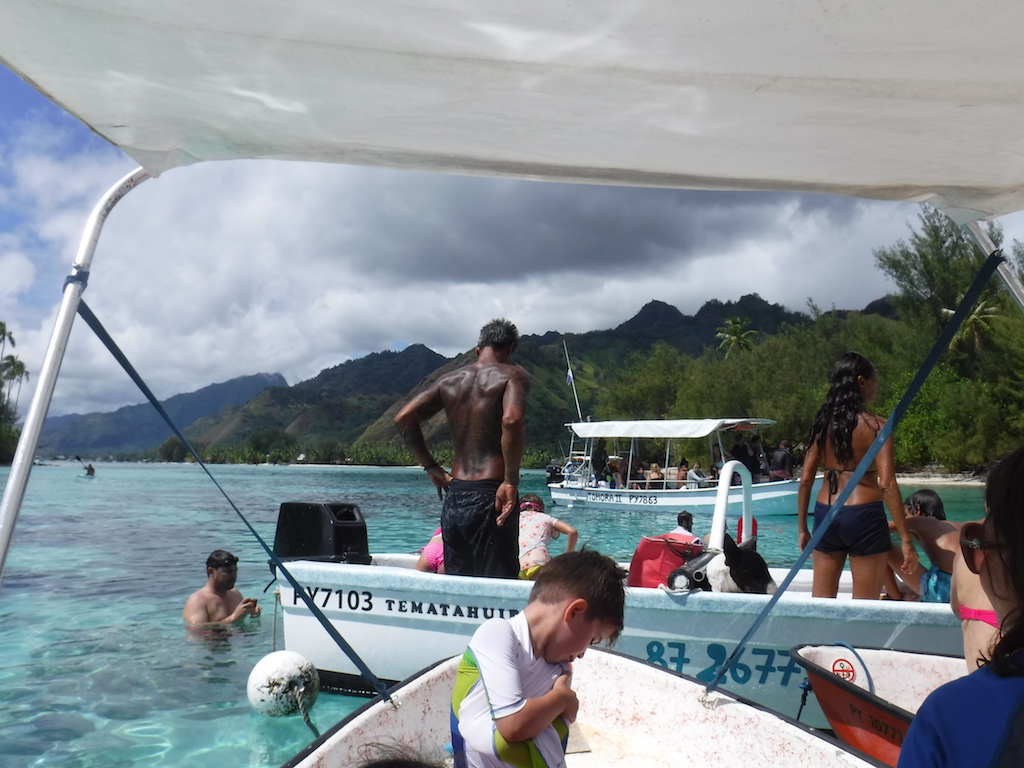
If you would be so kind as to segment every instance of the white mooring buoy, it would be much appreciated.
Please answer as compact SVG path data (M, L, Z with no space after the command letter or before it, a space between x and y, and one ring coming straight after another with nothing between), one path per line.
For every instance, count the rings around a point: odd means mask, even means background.
M266 656L257 663L250 674L247 685L247 696L253 708L262 714L276 717L301 713L308 723L308 712L315 702L320 688L319 674L314 665L298 653L287 651L276 651Z

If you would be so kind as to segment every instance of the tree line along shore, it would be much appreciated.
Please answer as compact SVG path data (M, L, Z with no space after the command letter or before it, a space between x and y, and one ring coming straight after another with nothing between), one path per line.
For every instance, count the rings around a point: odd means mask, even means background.
M907 240L874 250L875 265L895 283L896 291L862 312L822 309L809 300L807 314L788 313L793 322L780 322L772 332L754 329L746 317L723 317L713 343L694 351L691 340L651 325L650 344L637 343L631 352L589 338L594 334L568 335L576 387L584 416L599 420L726 417L764 417L778 422L761 433L767 450L785 439L799 447L826 393L829 367L846 351L857 351L873 360L881 386L873 410L883 417L892 412L986 257L946 216L925 205ZM950 476L979 476L995 460L1024 441L1024 315L997 279L992 279L894 433L897 470L902 473L930 471ZM293 463L403 466L414 463L389 421L402 400L387 409L358 439L293 434L281 427L260 427L231 445L195 445L203 459L212 463ZM523 468L539 468L568 455L570 440L563 422L576 419L573 395L566 382L561 336L537 350L524 344L517 358L533 378ZM186 451L175 437L152 449L129 454L107 453L96 459L187 461ZM16 438L11 380L0 392L0 462L5 460L3 448ZM706 441L680 441L671 458L706 459ZM644 464L665 462L665 442L647 439L639 446ZM450 443L443 427L427 437L440 461L450 463ZM1024 246L1015 240L1004 252L1014 269L1022 273ZM989 236L1000 246L1004 237L997 223L989 224Z

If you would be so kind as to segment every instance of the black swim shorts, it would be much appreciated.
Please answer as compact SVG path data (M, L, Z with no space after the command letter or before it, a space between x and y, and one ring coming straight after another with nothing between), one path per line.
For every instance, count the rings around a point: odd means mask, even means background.
M884 507L881 501L860 505L849 505L841 508L815 549L825 553L845 551L853 557L874 555L890 551L892 544ZM814 512L815 532L830 509L829 505L817 501Z
M519 512L517 503L501 527L496 524L498 512L495 508L495 495L501 481L473 481L453 480L444 502L441 518L442 535L444 544L444 565L446 574L506 578L517 578L519 571L518 550Z

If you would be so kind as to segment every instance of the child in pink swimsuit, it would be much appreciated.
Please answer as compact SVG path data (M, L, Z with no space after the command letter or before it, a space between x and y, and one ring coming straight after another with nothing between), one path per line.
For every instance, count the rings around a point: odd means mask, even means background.
M541 568L552 559L548 549L550 540L557 537L560 531L568 536L566 552L572 552L575 548L577 537L576 529L564 522L544 513L544 502L535 494L524 494L520 500L519 531L519 553L520 569L519 578L530 580L534 579Z
M439 527L434 533L428 543L421 551L420 557L415 566L417 570L434 572L435 573L444 573L444 550L441 527Z

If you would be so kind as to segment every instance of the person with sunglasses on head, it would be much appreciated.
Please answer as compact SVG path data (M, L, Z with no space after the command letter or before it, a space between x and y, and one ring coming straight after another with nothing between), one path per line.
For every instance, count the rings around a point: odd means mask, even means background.
M229 624L250 616L255 617L260 615L261 609L254 598L244 598L236 586L238 557L224 550L216 550L207 558L206 569L208 578L206 585L191 595L186 602L183 612L183 620L193 627L214 624Z
M965 662L969 673L978 669L991 655L993 647L999 635L1000 625L998 617L984 589L977 573L971 571L961 551L963 534L962 529L973 524L967 523L960 525L961 531L958 537L958 550L954 558L950 595L950 606L954 615L961 619ZM973 538L977 536L977 528L968 528L968 534Z
M848 555L853 581L853 598L878 600L885 579L891 542L885 511L887 506L900 537L903 559L902 572L910 575L918 564L918 556L906 525L902 497L896 480L893 455L893 439L889 437L813 552L813 597L833 597L837 596L840 577ZM885 424L885 420L869 412L867 407L876 399L879 383L874 365L860 354L849 352L831 368L829 392L812 425L797 495L798 543L802 551L811 539L807 521L811 492L819 466L825 470L825 480L818 494L814 511L815 529L819 526Z
M943 768L947 766L1016 766L1024 764L1024 620L1024 445L1005 457L989 472L985 493L986 519L981 523L968 523L961 528L961 552L967 569L980 577L981 586L991 602L1003 630L983 667L934 691L920 707L905 737L898 764L899 768Z

